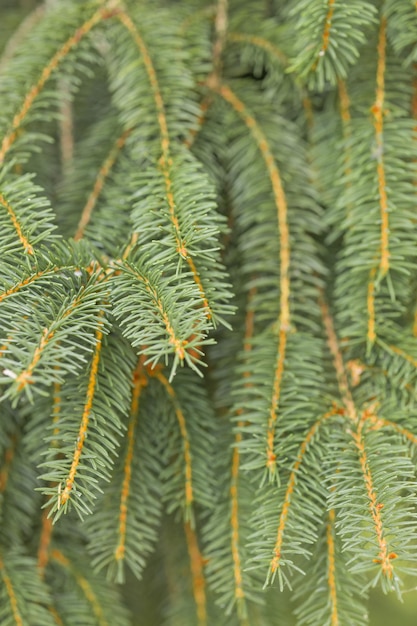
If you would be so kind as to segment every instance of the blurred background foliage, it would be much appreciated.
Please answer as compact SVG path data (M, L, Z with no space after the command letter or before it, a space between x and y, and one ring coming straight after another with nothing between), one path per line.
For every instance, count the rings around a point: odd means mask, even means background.
M129 574L124 590L127 603L131 609L134 616L133 626L146 626L150 623L157 623L162 620L164 608L157 590L158 586L154 584L156 575L162 578L169 576L168 572L159 570L157 563L153 563L153 570L148 577L146 573L140 587L133 575ZM417 626L417 593L410 593L417 590L411 587L404 593L402 603L394 594L386 595L379 589L372 589L370 595L369 609L370 613L370 626ZM43 3L39 0L0 0L0 63L2 55L12 54L14 48L20 37L24 37L25 25L25 19L29 27L32 19L36 19L35 12ZM283 594L279 594L279 610L277 606L277 618L285 612L286 620L290 619L291 604L288 592ZM182 581L178 579L173 589L178 591ZM19 34L14 43L13 37L20 26ZM278 595L276 589L271 589L270 593ZM255 2L258 0L246 0L246 2ZM181 3L188 0L180 0ZM164 546L160 546L161 552ZM54 0L45 0L50 2Z

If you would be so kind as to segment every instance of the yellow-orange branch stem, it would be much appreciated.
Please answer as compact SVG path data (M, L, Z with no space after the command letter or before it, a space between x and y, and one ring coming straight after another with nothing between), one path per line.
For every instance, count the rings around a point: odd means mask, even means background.
M417 436L413 434L410 430L393 421L373 415L369 415L366 419L370 421L374 424L373 429L378 430L379 428L386 427L392 428L392 429L409 440L412 444L417 446Z
M131 131L129 128L116 140L107 157L102 164L95 181L92 192L89 196L86 204L83 209L74 238L75 242L79 240L84 236L85 229L91 219L92 214L107 178L116 161L120 151L123 147Z
M290 310L289 306L290 284L289 268L290 264L290 240L287 219L287 202L279 171L265 135L253 116L249 113L244 104L227 85L220 85L217 89L218 93L227 101L245 122L256 142L266 165L271 182L277 213L279 231L280 253L280 303L278 348L274 376L273 389L268 421L267 439L266 464L271 473L274 473L276 466L276 456L274 452L274 445L275 429L280 398L286 351L287 333L290 328Z
M10 446L6 449L4 457L4 463L1 469L0 474L0 494L4 492L7 486L8 479L9 475L10 467L14 457L17 443L14 437Z
M40 271L35 274L28 277L23 280L7 290L1 293L0 294L0 302L20 291L24 287L31 284L37 280L43 277L62 271L68 268L55 266L46 270Z
M35 368L40 360L44 350L55 335L56 321L50 328L44 328L40 341L37 347L35 349L31 361L26 369L21 372L16 378L16 382L18 386L18 390L21 391L27 384L31 384L33 382L32 375ZM70 304L66 310L62 315L59 321L61 321L71 315L81 301L84 294L83 290Z
M163 373L158 369L149 371L149 373L160 381L165 388L173 403L175 412L178 422L183 443L184 449L185 479L185 500L186 508L191 509L194 497L193 496L192 470L191 453L191 447L185 417L179 404L175 391Z
M130 33L134 40L141 54L150 84L152 93L154 98L161 140L161 149L162 153L160 158L159 163L165 186L166 196L171 223L173 228L177 252L187 263L201 294L204 306L207 312L207 317L211 316L210 308L202 285L201 278L187 249L185 240L182 236L179 221L177 215L177 210L174 195L172 189L172 179L171 172L173 163L170 153L170 140L164 103L157 76L152 60L147 47L135 24L126 12L120 11L117 16L120 21Z
M203 568L203 558L200 551L195 531L192 528L190 522L185 522L184 526L190 563L192 578L192 583L194 600L196 604L197 616L197 626L207 626L206 589L206 583Z
M331 626L339 626L340 622L339 623L337 600L336 578L335 555L335 539L334 534L335 510L331 509L329 512L328 521L326 531L326 537L328 552L328 562L327 575L329 590L331 609Z
M323 57L328 48L330 41L330 36L331 26L334 10L335 0L328 0L328 10L326 16L323 34L322 39L322 45L319 53L319 57Z
M52 518L48 517L48 510L44 510L42 517L42 524L37 557L37 564L40 570L43 571L47 564L49 559L49 550L52 537L53 525Z
M22 229L18 219L12 207L6 199L3 194L0 193L0 203L6 210L9 216L17 235L19 240L23 247L26 253L32 255L34 254L34 249L25 236L22 231Z
M134 372L133 379L133 390L130 411L130 418L127 436L128 443L124 467L124 476L122 486L119 510L119 534L118 543L115 550L115 559L120 560L124 559L125 553L127 518L128 509L127 505L130 493L130 489L132 472L132 464L134 452L135 432L139 414L139 404L141 392L143 388L147 383L146 376L143 371L143 357L141 357Z
M282 548L287 520L289 514L292 495L296 484L298 472L310 443L319 428L324 421L336 415L335 408L324 414L311 426L300 447L298 454L288 481L282 509L279 522L273 557L270 564L270 570L272 574L279 568L282 554Z
M322 313L323 321L327 336L327 342L331 353L333 357L333 362L336 374L339 390L342 400L347 412L348 417L355 422L357 421L357 414L349 384L343 360L342 354L341 354L332 318L327 304L324 298L320 298L320 306Z
M3 139L0 149L0 166L18 135L18 130L32 106L35 100L41 92L54 71L62 61L69 53L91 30L95 26L103 20L113 17L118 11L105 6L96 11L91 18L79 27L75 32L52 57L48 64L44 67L38 80L31 88L26 95L23 103L20 109L15 115L12 121L11 130Z
M51 553L51 557L54 560L71 573L76 582L83 592L87 600L90 604L99 626L110 626L105 618L102 607L89 583L73 566L69 559L59 551L55 549Z
M9 576L7 575L3 561L0 556L0 572L10 603L14 620L16 626L25 626L20 612L18 604L16 595L11 581Z
M386 185L386 178L384 160L384 142L383 138L384 122L385 77L386 63L386 19L384 16L381 20L378 45L378 58L376 84L376 100L371 110L374 120L376 147L378 190L380 206L381 232L380 259L379 268L382 275L385 275L389 269L389 212Z
M374 562L380 564L383 572L387 577L391 579L393 575L393 567L391 561L396 555L389 552L389 548L384 535L381 513L382 506L377 502L377 495L375 490L367 456L363 434L363 427L366 420L361 420L358 427L357 432L351 432L354 441L358 452L360 465L363 477L368 498L369 509L373 522L379 548L378 556L374 560Z
M231 547L235 585L235 597L238 601L245 598L245 593L243 587L243 582L242 567L239 548L240 539L239 524L239 513L238 490L240 459L239 445L242 440L242 429L244 425L244 421L239 421L237 426L238 430L235 436L234 446L232 458L231 485L230 486L231 510L231 525L232 529L231 542ZM251 307L251 302L256 292L256 288L254 287L249 291L248 302L248 310L246 315L245 324L244 353L248 354L252 348L251 340L254 330L254 311ZM244 377L248 377L248 372L244 372ZM249 387L249 382L244 385ZM238 413L242 413L241 409Z
M98 369L100 360L103 334L102 328L104 323L101 316L95 335L96 343L91 365L87 390L87 394L80 426L77 439L76 447L70 469L65 484L65 488L60 496L60 504L64 504L69 500L83 449L87 433L94 398L98 379Z

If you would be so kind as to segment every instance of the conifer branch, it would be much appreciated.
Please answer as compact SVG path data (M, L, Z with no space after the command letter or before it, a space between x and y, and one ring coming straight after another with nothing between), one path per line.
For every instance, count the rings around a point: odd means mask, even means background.
M135 432L139 414L139 407L140 397L143 387L147 384L147 380L143 370L143 358L141 357L138 362L133 375L133 390L130 411L130 418L127 435L128 444L124 464L124 476L122 486L119 510L118 542L114 552L115 559L119 561L125 559L125 550L127 526L128 503L131 487L132 463L133 459L135 438Z
M237 430L235 437L232 460L231 473L230 495L231 501L231 518L230 518L232 530L231 544L235 585L235 597L238 604L244 607L239 609L242 616L246 614L245 599L245 591L243 587L243 575L241 558L240 553L239 509L238 486L240 471L240 452L239 447L243 439L242 432L244 425L244 421L239 421L237 425ZM253 286L248 296L247 311L245 321L244 352L247 356L252 348L251 340L253 336L254 330L255 311L251 306L252 301L256 293L256 288ZM249 373L245 372L243 376L247 377ZM241 408L237 413L242 413Z
M289 478L286 489L277 532L273 553L274 555L270 562L268 578L273 580L277 571L280 566L282 556L285 531L289 513L292 498L297 480L297 475L299 471L305 455L312 440L320 427L326 421L339 413L333 408L321 416L311 427L304 438L300 446L298 454Z
M348 178L352 171L350 150L346 149L352 137L350 105L350 100L345 81L338 79L338 91L340 107L340 113L342 121L343 137L346 146L344 159L345 165L345 174Z
M131 130L129 129L124 131L118 139L114 143L109 153L102 164L97 175L93 188L83 209L78 224L76 232L74 236L74 240L77 241L83 238L86 226L89 224L94 209L107 178L116 161L119 154L131 132Z
M389 551L388 543L385 537L386 533L384 529L381 515L381 511L384 505L378 501L373 479L369 464L363 433L363 428L366 421L362 419L359 423L357 431L350 431L359 455L359 460L367 495L369 510L373 521L375 534L379 548L379 552L377 556L374 560L375 563L381 565L382 572L388 579L392 579L393 575L393 570L392 559L396 558L396 554Z
M18 237L18 238L22 245L25 252L30 255L34 255L34 250L32 245L29 242L25 235L23 234L21 225L17 216L15 212L10 204L6 199L3 194L0 193L0 203L7 212Z
M45 4L38 6L28 14L8 40L4 50L0 58L0 71L4 70L10 60L19 49L20 45L27 35L43 16L45 11Z
M369 346L372 346L376 339L375 322L375 292L376 284L375 286L377 268L373 267L370 272L368 285L367 292L367 301L368 323L367 338Z
M328 569L327 574L331 608L331 626L340 626L338 608L336 582L336 566L335 543L334 529L335 521L335 509L330 509L328 516L328 520L326 528L326 537L328 553L327 557L328 559Z
M0 472L0 494L6 490L9 474L11 464L13 460L15 454L17 442L15 437L13 437L11 445L6 449L2 466Z
M0 148L0 165L2 164L7 154L18 136L18 132L22 124L30 110L34 102L43 89L46 83L63 60L80 41L98 24L103 20L113 17L119 11L111 7L112 3L107 2L105 6L96 11L90 19L80 26L77 30L63 45L54 55L46 66L44 67L38 80L27 93L20 109L13 118L10 131L3 139Z
M194 499L193 486L192 465L190 440L185 417L174 389L166 377L158 367L148 372L154 377L161 382L173 404L183 443L185 486L185 521L193 523L192 507Z
M227 40L233 42L246 43L264 50L276 58L281 63L283 67L287 66L289 61L288 58L283 51L270 41L262 37L239 32L229 32L227 35Z
M267 437L266 464L271 479L276 474L276 456L274 452L274 446L275 430L281 392L281 385L284 369L287 339L287 334L290 329L290 310L289 306L290 290L290 278L289 274L290 260L290 249L289 232L287 220L287 202L279 171L272 152L261 128L242 102L226 84L218 86L218 92L233 108L246 124L255 140L264 160L270 178L277 210L280 250L280 303L278 348L274 376L273 390L268 418Z
M206 585L203 568L203 558L200 551L196 534L190 523L187 520L184 524L187 546L190 562L190 566L192 577L193 594L197 612L197 626L207 626L208 622L207 612Z
M317 57L312 66L312 71L316 71L317 66L321 59L326 53L329 46L332 21L334 10L335 0L328 0L328 4L327 13L325 18L324 27L322 35L322 41L321 46L318 52Z
M176 202L173 192L172 170L173 162L171 154L171 145L164 103L157 75L148 49L134 22L126 12L120 11L117 16L120 21L131 34L142 56L155 102L161 142L161 156L159 160L159 165L163 176L170 219L176 243L176 251L180 257L186 261L200 292L203 303L208 319L212 314L202 283L200 275L191 256L188 251L186 241L182 234L180 224L178 219Z
M50 547L53 531L53 521L49 514L49 510L44 510L42 517L42 521L41 530L38 548L37 559L37 563L39 570L43 573L46 566L49 560Z
M334 326L333 320L326 302L323 296L320 299L320 306L322 313L324 325L327 337L327 341L332 357L340 394L341 398L346 410L348 416L352 421L356 423L358 419L357 413L348 381L348 379Z
M16 593L13 586L12 582L6 571L4 563L0 554L0 574L6 589L7 595L9 599L15 626L25 626L22 617L19 607Z
M372 414L373 415L368 415L366 419L370 421L373 425L371 428L375 430L385 427L390 428L404 437L414 445L417 446L417 436L413 434L410 430L391 420L377 416Z
M389 237L389 211L386 187L386 177L384 159L384 130L385 82L386 60L386 18L382 17L380 25L378 45L378 58L376 84L376 98L371 110L374 118L378 183L378 192L380 205L381 231L380 258L379 269L382 277L388 272L390 266Z
M64 623L61 618L54 606L48 606L48 609L52 616L57 626L65 626Z
M110 626L104 615L102 607L88 580L83 576L79 572L73 565L70 560L61 551L54 549L51 553L51 558L57 563L71 574L87 600L91 606L94 615L97 620L97 624L100 626Z
M47 278L55 274L63 271L69 269L75 269L75 266L55 266L51 267L46 268L48 269L38 271L34 274L28 276L8 289L0 293L0 303L4 300L13 295L17 293L22 289L29 285L34 284L37 280Z
M95 338L96 343L92 359L89 376L86 400L84 407L73 458L68 475L64 483L65 485L62 494L58 494L58 507L65 505L70 498L81 457L88 429L93 402L96 391L98 376L98 371L101 353L104 321L103 320L104 312L101 311L99 317Z
M22 391L28 385L33 384L33 374L35 369L38 365L45 351L55 338L60 325L77 311L83 301L88 294L88 290L83 286L79 292L65 308L59 316L50 326L43 329L41 337L38 344L33 352L29 363L26 368L14 376L17 391Z

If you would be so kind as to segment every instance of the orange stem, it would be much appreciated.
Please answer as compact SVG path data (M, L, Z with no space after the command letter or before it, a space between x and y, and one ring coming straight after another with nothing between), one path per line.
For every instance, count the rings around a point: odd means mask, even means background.
M280 295L279 336L277 356L274 374L273 390L268 420L266 464L272 474L276 469L276 456L274 452L274 445L275 429L280 398L286 351L287 333L290 328L290 310L289 306L290 286L289 268L290 264L290 251L289 232L287 220L287 202L279 171L265 135L253 116L248 111L243 103L227 85L220 85L217 89L218 93L227 101L245 122L255 140L265 162L272 186L273 193L276 206L279 230L280 256Z
M383 154L384 146L383 136L384 120L385 79L386 61L386 28L387 24L385 16L381 20L378 45L378 55L377 74L376 81L377 85L375 102L371 109L374 119L374 123L376 143L376 151L378 182L378 188L380 204L381 228L380 262L379 267L381 275L385 275L389 268L389 212L386 188L386 178Z
M100 168L91 193L88 198L87 202L83 209L74 238L75 242L79 240L84 236L85 229L91 219L92 214L99 197L102 191L105 181L114 165L119 154L127 139L131 132L131 129L128 129L118 138L112 147L109 154L102 164Z
M176 251L187 263L201 294L204 306L207 312L207 317L211 318L211 311L202 284L200 276L190 255L187 249L185 240L182 236L179 221L177 215L176 203L172 189L172 179L171 172L173 163L170 153L170 141L167 121L164 104L156 72L150 55L147 47L136 26L128 14L121 10L117 16L121 23L125 26L132 36L142 56L154 99L157 112L158 123L160 132L162 153L159 162L165 185L166 198L168 205L170 220L173 228L176 245Z
M379 552L377 557L374 562L381 565L383 573L391 580L393 576L393 568L391 560L396 557L396 553L390 553L388 545L384 535L381 513L383 505L377 501L377 495L375 490L365 447L365 444L362 432L364 424L366 420L361 420L357 432L350 431L359 454L359 460L362 473L368 498L369 507L379 547Z
M326 531L326 536L328 552L328 563L327 576L330 594L331 612L331 626L339 626L340 622L339 622L337 602L336 574L335 559L335 539L334 535L335 509L330 509L328 517L328 521Z
M73 566L70 560L58 550L54 549L51 553L51 558L66 569L70 571L78 585L83 592L87 600L91 605L94 614L97 619L98 626L109 626L100 603L97 598L88 580L79 573Z
M355 422L357 421L357 414L349 384L341 352L339 346L336 333L334 327L333 320L326 302L322 296L319 302L322 313L323 321L327 336L327 340L328 346L333 357L333 362L335 370L340 394L349 418Z
M22 231L22 229L18 219L13 209L9 203L6 199L3 194L0 193L0 203L6 210L9 216L18 237L26 253L32 255L34 254L34 249L25 236Z
M206 583L203 570L203 559L198 544L197 537L189 522L185 522L184 526L190 563L192 578L193 594L197 610L197 618L198 626L207 626L206 589Z
M142 389L147 383L146 376L143 371L143 357L141 357L133 374L133 390L130 411L130 419L127 436L128 445L124 467L124 477L122 485L121 496L119 510L119 537L117 546L115 550L115 559L120 560L124 559L125 553L127 519L128 508L127 510L127 503L129 498L132 470L132 464L134 452L135 432L139 414L139 402Z
M7 595L9 599L15 624L17 626L24 626L24 624L19 608L16 594L13 587L12 583L6 571L2 558L0 556L0 573L3 580Z
M25 96L24 101L20 109L15 115L12 121L11 130L3 139L0 149L0 164L3 162L5 157L15 141L18 135L18 130L31 108L35 100L41 92L51 75L61 62L69 53L90 31L95 26L102 21L112 17L117 14L118 10L106 7L102 7L94 13L92 17L79 27L75 32L53 56L49 62L43 69L40 77Z
M185 478L185 498L186 510L191 511L191 507L194 499L193 493L191 447L185 417L179 404L177 398L175 391L163 373L158 369L154 369L149 372L149 374L158 379L162 384L172 400L179 426L183 442L184 448Z
M279 567L282 555L282 548L287 521L290 509L291 499L297 479L298 471L301 465L308 447L315 434L323 422L337 414L334 408L333 408L319 418L312 426L307 433L300 447L298 454L288 481L278 527L274 550L274 555L270 563L270 571L273 575Z
M70 498L74 483L75 478L82 453L84 444L87 434L88 426L94 398L98 380L98 369L100 360L103 335L102 329L104 324L102 317L105 313L101 312L98 327L95 334L96 343L92 360L87 391L87 395L77 439L77 443L70 469L65 483L65 487L62 493L59 497L59 504L63 506Z

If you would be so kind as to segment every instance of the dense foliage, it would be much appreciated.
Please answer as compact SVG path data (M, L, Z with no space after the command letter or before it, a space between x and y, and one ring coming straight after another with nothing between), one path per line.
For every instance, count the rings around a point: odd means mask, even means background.
M294 623L281 601L281 590L291 588L296 623L308 626L364 626L367 622L367 594L373 585L400 595L417 574L416 457L417 433L417 236L415 207L417 195L417 9L412 0L219 0L215 6L201 0L144 2L51 0L29 14L9 40L0 60L0 625L4 626L94 626L138 624L145 626L270 626ZM153 597L153 615L130 616L123 598L127 574L139 580L127 588Z

